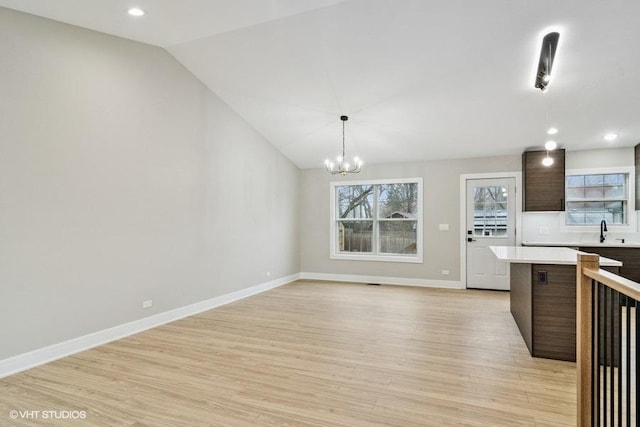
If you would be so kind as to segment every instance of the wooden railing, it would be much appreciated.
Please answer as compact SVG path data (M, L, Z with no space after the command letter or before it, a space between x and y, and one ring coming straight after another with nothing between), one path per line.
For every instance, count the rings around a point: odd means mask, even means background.
M638 366L640 356L636 350L640 341L640 290L640 284L601 269L599 265L599 256L591 254L579 254L577 266L577 403L578 427L597 426L632 426L640 421L636 414L640 407L640 370Z

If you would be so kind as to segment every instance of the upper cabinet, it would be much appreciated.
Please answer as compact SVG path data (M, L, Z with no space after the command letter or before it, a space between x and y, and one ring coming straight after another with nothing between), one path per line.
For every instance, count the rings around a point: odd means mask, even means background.
M549 166L544 166L542 162L547 155L547 151L532 151L524 152L522 157L523 181L523 211L565 211L565 149L554 150L549 152L549 157L553 158L553 164ZM636 159L638 150L636 146Z
M635 200L636 198L635 205L635 209L640 211L640 144L635 145Z

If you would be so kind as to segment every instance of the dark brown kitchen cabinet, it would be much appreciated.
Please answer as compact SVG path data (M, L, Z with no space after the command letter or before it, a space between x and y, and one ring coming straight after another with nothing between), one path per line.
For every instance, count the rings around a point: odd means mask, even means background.
M576 361L576 265L561 265L510 263L510 310L531 355L537 357L569 361ZM615 274L619 274L619 267L604 267L602 268Z
M620 268L619 275L630 280L640 283L640 248L610 247L593 246L585 247L580 246L580 251L590 253L594 253L604 257L619 261L623 264Z
M547 151L532 151L524 152L522 158L523 180L523 211L565 211L565 149L550 151L549 155L553 160L552 166L545 166L541 163L547 155Z

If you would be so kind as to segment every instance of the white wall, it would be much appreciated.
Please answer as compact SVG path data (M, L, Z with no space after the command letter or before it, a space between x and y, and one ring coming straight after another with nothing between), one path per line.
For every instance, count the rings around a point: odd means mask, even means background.
M578 229L565 226L565 212L524 212L523 217L522 242L576 242L599 243L599 227L595 226L590 230L585 230L583 226ZM625 147L596 150L566 151L566 173L576 170L604 168L634 168L634 151L633 147ZM623 238L631 242L640 242L640 234L637 227L638 214L631 205L630 214L630 226L622 229L611 225L607 234L607 241L614 242L616 238ZM632 193L629 203L633 204L634 195ZM631 176L631 182L635 178Z
M284 157L162 49L0 8L0 360L28 351L299 272L298 198L299 170ZM153 298L154 308L143 311L140 301Z
M344 178L327 174L323 169L301 170L301 206L300 211L301 233L301 272L306 273L375 276L433 281L460 281L460 244L462 237L460 226L460 174L521 171L521 155L499 157L376 165L367 165L360 174ZM422 177L424 185L424 264L367 261L333 260L329 258L329 225L330 221L329 202L330 181L403 178ZM439 224L449 223L449 231L439 231ZM449 275L442 275L440 270L449 270Z
M329 181L342 180L317 169L300 171L162 49L0 8L0 265L0 359L231 292L299 272L377 276L427 280L460 281L459 174L521 171L521 156L376 165L368 165L361 175L345 179L424 178L424 264L329 260ZM567 153L567 169L632 165L632 149ZM559 214L525 214L525 232L538 229L539 221L557 221ZM154 308L143 311L140 301L153 298ZM449 232L438 231L440 223L449 223Z

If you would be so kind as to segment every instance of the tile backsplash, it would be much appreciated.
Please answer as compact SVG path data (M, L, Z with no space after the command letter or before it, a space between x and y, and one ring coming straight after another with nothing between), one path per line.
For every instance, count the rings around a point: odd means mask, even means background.
M522 239L523 243L530 242L557 242L580 243L599 243L599 239L600 231L599 226L587 227L573 227L565 225L565 212L523 212L522 217ZM640 234L638 231L638 216L640 212L632 211L631 225L623 227L608 225L607 241L612 242L616 239L623 238L628 242L640 243Z

